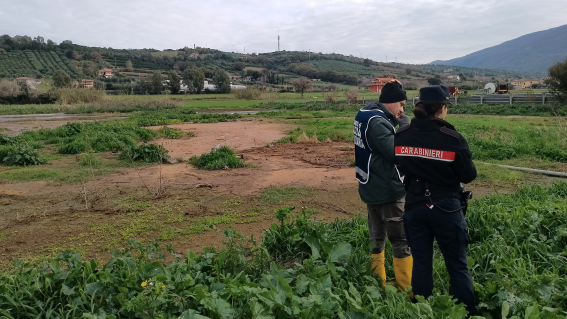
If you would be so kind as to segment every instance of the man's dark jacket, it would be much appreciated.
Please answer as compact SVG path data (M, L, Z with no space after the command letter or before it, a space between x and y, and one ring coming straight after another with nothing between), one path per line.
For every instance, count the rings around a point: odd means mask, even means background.
M395 163L394 140L395 132L394 127L398 126L398 122L391 112L382 104L378 102L374 102L363 107L366 109L371 109L375 108L380 110L385 114L388 119L389 123L382 117L375 117L369 121L367 133L366 132L367 140L372 150L372 157L370 163L370 176L368 182L364 184L359 183L359 193L362 201L371 205L380 205L398 200L405 196L405 190L394 164Z
M421 204L428 204L431 198L451 197L460 198L459 193L460 183L468 183L476 178L477 172L472 159L472 154L464 137L456 131L452 125L438 118L419 119L413 118L411 125L397 131L395 139L395 147L396 161L400 169L405 175L405 182L407 191L406 200L406 210L412 209ZM428 188L430 193L429 199L425 194Z

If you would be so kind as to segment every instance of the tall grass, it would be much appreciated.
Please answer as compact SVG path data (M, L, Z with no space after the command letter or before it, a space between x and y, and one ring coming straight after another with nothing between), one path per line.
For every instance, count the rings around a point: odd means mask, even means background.
M62 88L57 90L56 94L58 103L65 105L84 103L91 103L100 102L108 99L108 97L105 90L99 89L72 88L71 88Z
M232 93L233 94L235 98L243 100L254 100L261 99L262 96L264 92L261 90L257 88L252 87L248 87L244 89L233 90Z
M31 114L62 113L71 114L111 113L126 113L142 111L156 111L181 107L182 103L178 100L172 99L154 99L143 96L128 96L120 99L112 98L106 98L95 102L72 104L47 104L41 105L37 104L19 105L4 105L0 106L0 115L6 115Z

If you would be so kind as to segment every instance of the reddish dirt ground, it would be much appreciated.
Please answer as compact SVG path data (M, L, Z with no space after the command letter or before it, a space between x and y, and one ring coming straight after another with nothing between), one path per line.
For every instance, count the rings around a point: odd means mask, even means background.
M348 166L354 155L349 143L272 143L286 135L294 126L257 120L230 122L230 123L173 125L181 130L195 133L196 137L173 140L158 140L153 143L163 144L173 158L181 157L186 160L192 156L204 153L215 147L226 145L237 150L249 167L216 171L199 170L185 163L156 165L120 169L117 173L98 177L84 184L67 184L43 181L0 184L0 252L0 266L15 258L50 255L61 249L70 248L84 250L89 257L106 258L105 248L110 239L97 239L93 229L109 223L117 228L129 230L136 217L128 217L138 212L151 222L157 216L146 216L146 208L132 208L141 202L148 203L153 210L167 209L167 218L181 220L170 225L176 229L190 226L193 218L216 217L226 214L241 214L232 222L221 225L214 231L180 237L170 242L179 252L188 249L200 251L207 246L222 246L222 229L231 226L248 237L252 235L260 239L263 231L274 221L272 210L286 204L311 206L320 211L314 218L328 220L336 218L345 218L363 210L364 206L359 200L352 168ZM310 189L309 193L281 203L266 203L257 196L270 186ZM134 236L142 240L158 237L164 229L152 229ZM226 204L235 198L243 204L233 206ZM243 217L261 211L253 220ZM154 196L159 192L160 174L163 196ZM89 208L84 203L85 192Z

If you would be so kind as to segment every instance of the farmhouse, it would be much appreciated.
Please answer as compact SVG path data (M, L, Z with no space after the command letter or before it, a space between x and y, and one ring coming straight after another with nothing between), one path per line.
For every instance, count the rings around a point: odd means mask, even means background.
M511 82L512 86L516 87L527 88L531 88L531 85L534 84L539 84L540 82L539 80L529 79L519 79L521 80L516 80Z
M99 77L110 78L112 77L112 69L107 68L99 70Z
M523 89L524 88L531 88L532 84L538 84L541 82L538 80L527 80L523 81L521 85Z
M16 83L20 84L25 83L30 86L34 86L39 83L36 79L29 77L19 77L15 79Z
M385 84L389 82L390 81L395 80L392 78L375 78L377 79L373 80L371 84L368 84L368 90L374 92L381 92L381 91Z
M79 81L79 86L82 88L93 88L94 86L94 80L84 79L83 79Z

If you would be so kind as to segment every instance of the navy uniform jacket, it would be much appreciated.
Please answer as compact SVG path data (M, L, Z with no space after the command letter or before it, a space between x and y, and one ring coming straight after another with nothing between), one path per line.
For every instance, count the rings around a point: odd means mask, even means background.
M446 121L436 118L419 119L414 118L410 125L398 131L395 137L395 147L396 161L401 172L405 174L404 182L406 190L406 209L412 209L420 205L429 203L431 199L443 197L454 197L459 198L460 183L468 183L474 180L477 175L476 169L472 160L472 154L464 137L456 131L454 127ZM430 193L429 198L425 195L428 188Z

